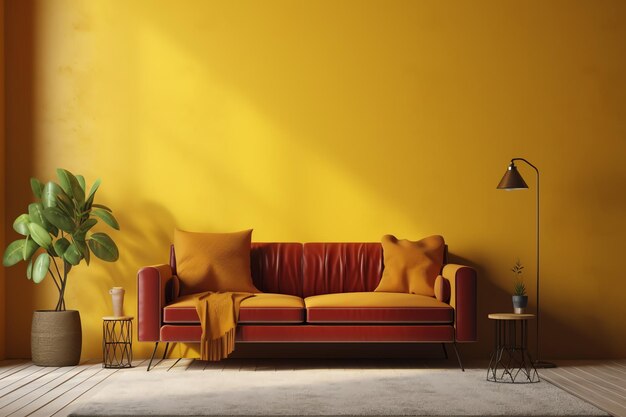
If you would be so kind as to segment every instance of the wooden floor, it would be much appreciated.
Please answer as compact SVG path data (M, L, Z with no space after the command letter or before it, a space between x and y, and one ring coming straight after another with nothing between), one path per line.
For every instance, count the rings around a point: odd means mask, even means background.
M38 367L27 361L1 361L0 366L0 416L67 416L75 407L78 400L97 390L97 386L119 370L113 369L104 369L99 361L87 361L77 366L57 368L53 367ZM140 366L146 361L138 361L135 365Z
M558 368L540 370L540 375L546 380L566 391L581 398L612 415L619 417L626 417L626 360L604 361L557 361Z
M145 372L148 361L142 360L132 363L136 367L130 370L104 369L99 361L87 361L75 367L51 368L38 367L27 361L10 361L0 361L0 416L67 416L92 395L98 391L100 385L116 372ZM571 361L559 363L559 368L540 370L540 376L546 380L610 413L615 416L626 417L626 361ZM187 359L167 359L158 363L151 372L157 374L167 372L178 372L190 370L267 370L268 368L278 370L315 366L332 367L418 367L450 367L450 363L438 361L372 361L318 360L314 362L301 360L229 360L216 363L209 363Z

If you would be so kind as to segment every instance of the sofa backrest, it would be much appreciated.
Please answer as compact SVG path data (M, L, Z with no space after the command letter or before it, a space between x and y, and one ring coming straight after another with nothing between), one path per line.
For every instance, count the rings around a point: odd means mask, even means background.
M304 297L323 294L349 292L372 291L376 288L382 275L382 247L379 243L253 243L251 249L251 269L253 281L256 287L263 292L294 295Z
M381 243L280 243L265 243L253 242L251 248L251 272L254 285L262 292L286 294L302 297L332 293L372 291L376 288L381 278L383 269L383 252ZM175 274L176 272L176 262L173 244L171 250L170 263Z
M303 289L302 259L303 247L302 243L259 243L253 242L251 248L251 271L254 285L262 292L285 294L302 297Z
M349 292L372 291L376 288L381 278L383 266L382 255L382 247L380 243L304 243L303 248L303 297L324 294Z

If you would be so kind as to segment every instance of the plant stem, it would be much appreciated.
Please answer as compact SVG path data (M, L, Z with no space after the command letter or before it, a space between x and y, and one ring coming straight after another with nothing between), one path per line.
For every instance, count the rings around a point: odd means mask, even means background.
M60 293L60 287L55 276L54 276L53 272L49 267L48 271L52 278L54 283L57 288L57 289Z
M64 281L55 258L56 257L52 256L52 259L55 266L60 284L61 285L57 284L56 280L51 271L50 273L54 280L56 285L59 292L59 299L57 303L57 305L55 309L57 311L61 311L62 307L64 304L63 297Z
M64 266L63 277L61 288L61 292L59 301L60 307L60 311L65 311L65 304L64 295L67 282L68 272L68 264L65 260L64 262Z
M59 281L61 281L61 274L54 256L51 255L51 257L55 266L55 267ZM53 274L51 272L51 276L52 274L53 278L55 278ZM59 289L60 291L60 288Z

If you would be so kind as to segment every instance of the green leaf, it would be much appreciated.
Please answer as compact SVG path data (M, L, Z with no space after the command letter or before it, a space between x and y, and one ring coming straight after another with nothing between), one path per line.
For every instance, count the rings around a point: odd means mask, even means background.
M30 183L33 194L37 199L41 199L42 195L43 187L43 185L38 179L34 178L30 178Z
M90 254L89 249L87 245L84 240L84 239L80 239L78 238L74 240L74 245L77 247L84 258L87 264L88 265L89 265L90 259ZM82 237L84 238L84 236L80 236Z
M72 234L72 237L74 241L77 241L81 242L86 243L86 233L80 233L76 232Z
M96 219L90 219L92 218L88 219L80 225L76 231L76 234L79 235L85 236L87 232L88 231L94 226L98 223Z
M69 171L59 168L55 170L59 179L60 185L61 187L65 192L69 196L73 196L72 190L73 192L73 190L70 179L70 175Z
M63 238L58 239L53 243L53 247L57 255L62 258L65 252L70 244L69 240L63 237Z
M74 232L75 228L75 224L71 217L70 217L62 210L57 207L48 207L43 210L43 214L47 221L53 225L66 232L70 233Z
M29 260L33 255L39 248L40 247L32 238L32 236L27 236L23 250L23 252L22 256L24 261Z
M32 278L33 260L34 259L30 259L27 268L26 272L27 278L30 280Z
M58 207L64 211L69 217L74 218L75 216L75 212L76 206L73 199L72 199L63 192L57 195Z
M42 195L42 203L45 208L52 207L58 207L64 211L68 216L73 217L75 208L75 205L73 201L58 184L49 181L44 187Z
M74 198L77 202L77 207L81 207L85 201L85 191L81 186L76 177L73 176L69 178L71 178Z
M3 260L3 266L8 267L13 266L23 259L23 249L27 239L21 239L15 241L8 245L4 253Z
M44 248L48 248L52 242L52 239L48 231L38 224L33 222L27 224L30 231L30 237L40 246Z
M96 216L102 220L111 227L117 230L121 229L120 228L119 225L117 221L111 212L105 210L103 209L97 208L92 210L92 215Z
M36 259L32 269L32 278L35 283L40 283L46 276L48 272L50 265L51 257L46 253L42 253Z
M95 195L90 195L92 196L88 197L84 204L83 203L82 212L84 214L88 214L92 207Z
M90 248L97 257L105 261L111 262L116 261L119 257L119 252L117 247L114 242L107 234L103 233L94 233L91 237L88 242Z
M83 255L87 265L91 264L90 263L90 251L87 245L85 244Z
M31 233L30 232L28 228L28 223L30 223L30 218L28 214L22 214L16 218L13 224L13 229L18 233L22 235L27 236Z
M97 179L92 186L89 194L89 198L90 198L95 195L95 194L99 187L101 183L101 179Z
M59 229L55 226L48 222L49 224L48 231L55 237L57 237L59 233Z
M93 207L99 208L107 211L112 212L112 210L108 207L104 205L98 204L92 204Z
M76 175L76 178L79 183L79 184L83 191L83 193L86 192L86 183L84 177L85 176L80 175Z
M32 203L28 205L28 210L31 221L38 224L46 229L49 224L43 215L43 203Z
M85 192L76 177L70 172L66 170L60 168L56 170L59 179L61 183L62 188L68 196L72 197L78 202L78 206L82 206L85 200Z
M65 260L72 265L77 265L79 264L81 259L82 259L82 255L80 251L74 244L70 244L67 248L63 255L63 259Z
M59 185L51 181L44 186L42 193L41 199L44 207L56 207L58 204L57 199L57 195L64 193Z

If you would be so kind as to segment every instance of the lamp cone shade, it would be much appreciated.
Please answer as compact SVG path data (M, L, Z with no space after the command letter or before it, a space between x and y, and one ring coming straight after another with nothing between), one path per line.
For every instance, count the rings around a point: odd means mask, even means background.
M517 168L513 162L509 166L507 170L499 183L496 189L513 190L528 189L528 186L519 172Z

